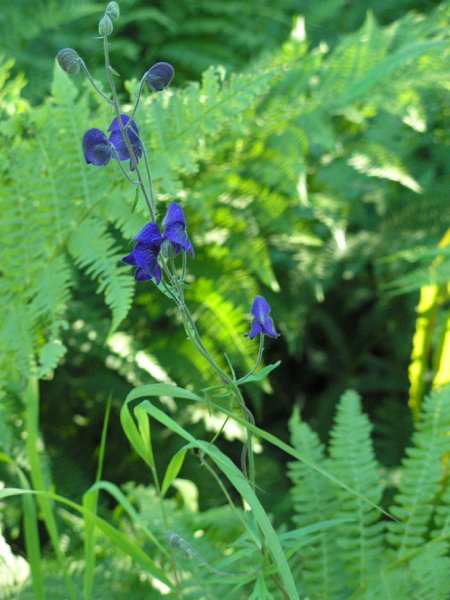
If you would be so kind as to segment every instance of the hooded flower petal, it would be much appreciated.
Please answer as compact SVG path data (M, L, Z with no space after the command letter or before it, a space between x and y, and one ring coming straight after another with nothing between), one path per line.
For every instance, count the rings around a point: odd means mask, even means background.
M254 300L251 311L254 317L251 326L250 333L244 334L252 339L257 335L261 333L270 337L277 338L280 334L275 329L273 321L269 314L271 309L264 297L257 295Z
M177 254L182 250L188 252L194 257L194 251L191 243L188 237L186 229L186 224L183 211L180 205L175 202L171 202L162 223L165 229L164 238L169 240L174 246Z
M111 146L104 133L99 129L93 128L86 131L82 139L82 146L86 162L98 166L106 165L111 160L112 151Z
M120 161L130 159L130 163L131 163L131 157L124 138L120 129L118 118L116 116L108 128L110 132L109 141L114 146ZM142 146L139 137L139 131L134 119L126 130L126 131L136 159L139 160L142 155ZM120 115L122 124L125 127L130 120L130 116L123 114ZM131 170L133 170L132 164L130 164Z
M137 263L133 253L132 251L130 254L122 258L121 260L127 264L134 266L137 266Z
M171 82L173 78L174 74L174 70L173 66L169 63L165 62L158 62L151 67L147 72L145 76L146 81L150 88L154 91L160 91L167 87Z
M108 128L108 131L112 132L113 131L120 131L120 127L119 122L117 117L115 117ZM122 113L120 116L123 127L127 126L128 122L130 121L130 117L127 115ZM129 127L130 131L132 129L138 136L139 134L139 130L134 120L133 119Z
M154 278L157 284L161 281L162 273L161 268L158 263L158 258L163 238L156 223L148 223L134 238L137 242L132 252L123 258L122 261L133 266L137 267L135 274L136 280L148 280Z
M133 239L139 242L147 244L152 245L160 246L163 240L159 227L156 222L151 222L146 224Z
M137 264L136 279L151 279L153 276L158 284L161 279L161 268L157 261L159 253L159 246L155 246L138 242L132 252Z

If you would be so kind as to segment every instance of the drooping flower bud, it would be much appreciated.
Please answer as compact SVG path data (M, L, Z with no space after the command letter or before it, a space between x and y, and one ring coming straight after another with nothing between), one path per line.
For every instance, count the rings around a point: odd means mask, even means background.
M105 11L105 14L109 16L112 21L117 21L119 18L120 14L120 10L118 2L114 1L112 1L108 3L108 4Z
M160 91L166 88L171 82L174 76L174 69L172 65L166 62L158 62L151 67L145 75L146 82L153 91Z
M113 31L113 24L111 18L107 15L109 14L105 14L102 18L99 23L99 27L98 29L100 36L109 36Z
M70 48L65 48L60 50L57 54L57 60L61 68L70 75L74 75L78 73L80 69L80 65L81 59L77 52Z

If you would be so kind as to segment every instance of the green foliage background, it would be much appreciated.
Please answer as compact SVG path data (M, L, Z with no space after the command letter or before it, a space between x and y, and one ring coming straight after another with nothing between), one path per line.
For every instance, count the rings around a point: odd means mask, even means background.
M249 308L256 292L265 294L282 337L266 346L266 362L284 361L265 386L251 384L245 389L259 425L287 441L287 423L295 406L324 443L329 439L338 399L349 388L357 389L373 422L376 458L389 473L399 466L412 429L406 400L417 288L428 282L428 267L449 224L448 104L448 5L437 2L317 2L271 1L189 2L125 0L112 43L113 64L121 76L121 97L129 103L142 73L157 59L172 61L177 73L172 90L144 99L137 119L148 148L161 214L169 200L183 202L197 256L188 266L193 279L187 297L211 352L225 365L224 352L243 375L252 365L256 350L246 337ZM113 409L104 478L120 484L130 480L130 496L141 494L142 466L131 452L116 415L131 386L163 381L200 390L215 376L191 348L168 300L152 286L135 285L129 268L118 262L130 249L130 239L146 220L144 204L135 195L113 164L97 170L84 163L80 141L87 127L106 128L112 117L80 75L70 79L53 62L59 48L71 45L81 53L97 80L102 81L100 42L94 38L102 5L88 1L62 2L6 2L0 16L1 61L0 66L0 187L2 255L0 281L0 447L25 467L23 394L30 376L40 377L42 438L45 442L48 478L60 493L77 500L93 480L106 399L111 396ZM258 483L267 493L264 505L281 524L307 499L299 497L291 507L285 457L266 447L258 462ZM195 464L186 463L182 476L200 486L198 519L206 519L222 500L213 481L205 481ZM171 415L194 435L203 436L208 426L208 413L185 403L171 405ZM164 466L178 447L177 437L155 423L157 462ZM20 548L18 506L4 511L3 522L10 540ZM369 561L376 561L383 545L368 513ZM230 439L218 445L238 460L240 448ZM376 472L365 487L378 494L376 502L388 502L375 485ZM294 497L301 493L302 473L293 475ZM441 267L440 282L448 281L448 254ZM394 529L388 544L401 548L400 533ZM330 440L330 461L339 450L339 438ZM355 589L368 583L355 573ZM311 437L314 455L319 441ZM445 559L440 545L435 556Z

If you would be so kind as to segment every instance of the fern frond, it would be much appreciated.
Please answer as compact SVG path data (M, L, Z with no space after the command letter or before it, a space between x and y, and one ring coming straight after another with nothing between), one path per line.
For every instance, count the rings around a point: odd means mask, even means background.
M349 158L348 163L359 172L364 173L370 176L397 182L417 193L423 191L421 187L418 183L408 172L400 157L383 145L372 142L362 146Z
M77 264L86 270L88 275L99 281L97 292L104 293L106 303L112 311L112 331L116 328L125 317L130 309L134 293L134 281L130 273L130 269L119 263L123 255L117 253L114 240L106 231L106 225L97 219L90 218L80 225L72 235L69 241L69 249Z
M349 36L333 51L331 56L324 66L319 93L320 97L329 97L329 101L339 103L338 96L349 97L356 92L358 84L373 72L373 80L375 84L375 68L386 56L390 42L390 37L377 24L372 15L368 15L365 23L359 31Z
M390 565L381 571L368 588L364 590L364 598L368 600L377 600L381 598L410 598L414 600L447 600L450 592L450 581L448 577L450 566L450 559L448 555L448 543L444 541L438 541L434 540L425 544L412 554L411 560L406 564L402 561Z
M22 384L31 373L36 342L35 333L36 324L25 302L19 302L17 298L8 294L0 303L0 308L3 318L0 324L0 371L8 382L8 387L14 389Z
M379 467L374 456L370 434L372 428L367 416L362 413L359 396L354 391L348 391L342 397L338 406L335 424L331 432L329 468L338 479L357 491L371 499L376 505L380 503L382 491L379 478ZM338 544L341 549L342 560L347 564L349 571L353 573L360 587L366 582L372 573L380 564L383 552L383 535L384 525L377 510L354 494L340 488L337 493L341 503L336 516L350 518L356 516L356 522L348 523L338 531Z
M434 523L431 526L431 534L434 538L442 536L446 538L447 540L450 539L450 478L447 470L446 477L445 488L436 507ZM448 460L448 455L443 460Z
M437 600L448 600L450 593L450 579L447 574L450 573L450 559L448 555L449 545L444 541L428 542L411 561L410 566L411 590L411 598L419 600L423 598Z
M321 533L316 543L312 543L299 551L298 556L300 564L298 569L301 577L305 580L308 596L314 599L326 598L331 600L342 598L345 588L345 578L343 565L340 558L340 553L336 531L328 530ZM288 463L288 472L293 485L291 492L295 511L294 522L299 527L315 524L334 517L337 511L337 501L335 490L329 481L300 461ZM325 465L324 449L317 436L306 423L301 422L297 411L294 412L289 422L293 446L318 464Z
M450 385L434 391L425 399L417 428L412 439L414 446L406 450L407 457L403 463L403 471L399 491L395 498L395 503L391 510L392 514L398 518L398 522L389 523L388 541L396 550L399 557L404 555L421 544L426 540L429 523L433 513L436 500L442 488L442 477L445 472L445 465L443 461L443 454L448 448L448 433L450 426Z
M33 290L34 294L30 304L30 309L35 319L47 319L51 322L56 320L63 315L70 297L69 287L72 280L72 274L63 255L55 257L57 258L39 265L39 269L36 274L36 282Z

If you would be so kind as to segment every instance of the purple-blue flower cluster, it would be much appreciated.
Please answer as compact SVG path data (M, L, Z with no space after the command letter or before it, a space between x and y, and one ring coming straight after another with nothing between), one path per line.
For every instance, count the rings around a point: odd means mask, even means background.
M112 158L117 158L121 161L126 160L130 160L130 169L133 170L133 163L125 140L120 127L118 118L115 117L108 128L110 134L108 138L104 132L97 128L92 128L86 131L82 140L82 145L85 158L87 163L97 166L103 166L109 163ZM127 133L136 161L138 161L142 155L143 151L138 128L134 120L128 125L130 119L129 115L121 114L120 117L123 127L127 127Z
M137 242L131 253L123 258L122 261L136 267L135 280L149 280L153 278L158 285L161 281L162 273L158 260L162 247L166 246L166 252L169 256L173 252L176 256L182 251L188 252L194 257L194 251L187 234L186 223L183 211L180 205L175 202L171 202L162 223L165 232L162 234L157 222L151 222L144 226L141 230L133 239Z

